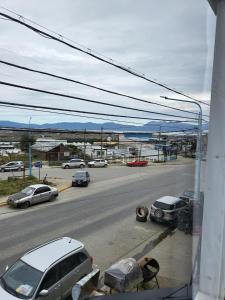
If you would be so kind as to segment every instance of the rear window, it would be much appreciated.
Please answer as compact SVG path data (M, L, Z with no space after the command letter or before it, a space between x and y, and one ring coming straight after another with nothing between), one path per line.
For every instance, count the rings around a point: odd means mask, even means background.
M156 201L154 204L155 207L158 208L165 210L173 210L174 209L174 205L168 204L161 202Z

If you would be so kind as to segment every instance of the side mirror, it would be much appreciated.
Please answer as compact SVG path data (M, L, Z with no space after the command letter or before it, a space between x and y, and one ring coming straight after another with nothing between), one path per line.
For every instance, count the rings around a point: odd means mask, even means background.
M45 297L49 295L49 294L48 290L44 289L40 291L39 296L41 297Z
M9 268L8 264L5 269L6 272Z

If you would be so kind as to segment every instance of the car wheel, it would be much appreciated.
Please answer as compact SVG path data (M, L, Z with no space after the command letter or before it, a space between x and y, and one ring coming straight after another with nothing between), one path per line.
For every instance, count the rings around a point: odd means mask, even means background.
M136 209L136 221L142 222L146 222L147 220L147 219L149 212L148 208L144 206L138 206Z
M109 165L105 164L104 167L107 167Z
M0 171L2 172L6 171L2 168Z
M74 182L72 182L72 187L75 187L76 185L76 183Z
M27 201L23 203L22 202L21 207L22 209L26 209L30 207L30 203L31 202Z
M51 195L50 200L49 198L49 202L51 202L55 200L57 196L58 195Z
M150 215L149 219L153 222L155 222L155 219Z
M155 217L159 219L162 219L164 215L164 213L162 209L156 209L154 213Z
M63 168L65 169L69 169L70 167L71 166L67 165Z
M80 168L84 168L85 167L82 163L80 166Z

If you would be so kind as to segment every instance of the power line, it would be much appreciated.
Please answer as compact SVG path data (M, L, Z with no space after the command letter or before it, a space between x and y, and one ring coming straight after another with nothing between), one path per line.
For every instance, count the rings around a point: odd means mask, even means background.
M18 107L14 107L12 108L23 110L37 111L42 112L53 114L62 115L77 116L82 118L86 118L88 117L79 114L65 113L55 112L39 109L24 108ZM122 121L114 119L105 118L95 117L90 117L90 116L87 118L93 119L103 120L116 122L130 124L143 125L143 123L133 122L126 121ZM11 107L10 105L6 105L0 104L0 106L5 107Z
M86 114L96 115L111 116L121 118L137 119L144 120L145 120L164 121L181 123L185 122L190 123L190 121L184 120L172 120L168 119L152 118L142 117L136 116L132 116L113 114L103 113L95 112L83 111L79 110L75 110L59 108L52 107L40 106L24 104L17 103L11 102L0 101L0 105L1 104L7 105L11 107L12 106L25 107L32 108L36 109L37 108L48 110L58 111L69 112L76 112Z
M2 81L0 81L0 84L7 86L24 89L27 90L35 91L36 92L48 94L61 97L72 99L83 101L91 103L100 104L106 106L114 107L118 108L127 109L129 110L141 112L148 113L165 116L180 118L183 118L193 120L197 120L196 118L190 117L186 117L178 116L173 114L156 112L146 110L130 107L108 103L107 103L100 101L93 100L85 98L78 97L60 93L52 92L46 90L34 88L26 86L16 84Z
M2 16L9 19L10 20L20 24L39 34L68 46L76 50L94 58L100 61L113 66L130 74L137 77L145 80L160 87L177 94L193 100L202 104L209 106L209 104L194 98L181 92L169 87L166 85L158 82L145 76L145 75L132 70L132 69L126 66L120 65L122 64L117 63L111 59L107 59L99 56L92 51L91 49L87 49L86 47L86 50L80 48L80 47L72 45L72 44L65 41L65 37L60 34L56 33L57 37L50 34L31 25L26 24L23 20L27 19L26 18L17 14L16 13L11 11L11 12L19 17L19 19L17 19L7 14L1 13L0 14ZM5 9L4 7L1 8ZM39 23L38 26L40 26Z
M191 114L196 114L197 113L193 112L173 107L173 106L166 105L151 101L149 101L135 97L121 93L102 88L76 80L62 76L47 72L27 67L12 63L6 61L0 60L0 63L16 68L44 75L74 83L88 87L102 91L108 93L128 98L137 101L149 104L152 104L166 108ZM206 115L202 115L207 117L209 117Z

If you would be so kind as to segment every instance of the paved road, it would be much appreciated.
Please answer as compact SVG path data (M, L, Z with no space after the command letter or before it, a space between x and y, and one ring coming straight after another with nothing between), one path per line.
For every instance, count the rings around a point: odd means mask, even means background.
M148 168L117 168L117 175L111 178L103 178L102 181L96 180L87 188L72 188L61 194L58 201L33 207L28 210L16 210L5 208L0 209L0 249L1 253L0 260L0 272L2 272L5 266L12 263L19 255L28 249L46 241L63 235L72 237L83 241L97 264L103 269L118 259L129 254L130 251L161 230L163 226L148 222L144 224L135 222L135 207L139 204L145 204L148 206L157 198L164 195L177 195L186 189L192 188L194 171L192 165L184 166L155 167L155 170ZM98 169L99 175L104 173Z

